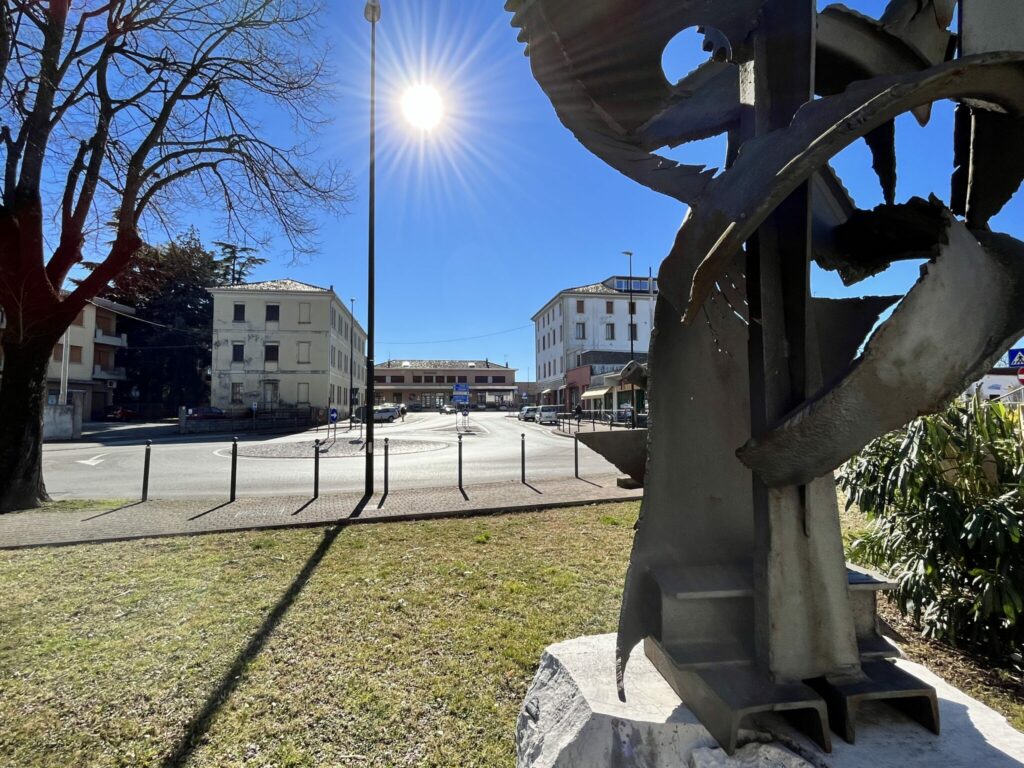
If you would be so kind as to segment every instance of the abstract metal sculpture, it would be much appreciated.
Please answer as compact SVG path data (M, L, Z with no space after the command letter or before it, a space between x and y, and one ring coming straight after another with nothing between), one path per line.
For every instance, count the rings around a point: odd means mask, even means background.
M982 374L1024 331L1024 244L987 226L1024 179L1024 16L1018 0L961 0L958 34L951 33L955 0L892 0L879 20L836 5L817 12L814 0L508 0L533 70L563 123L599 158L637 182L691 206L661 272L648 372L651 411L644 499L626 582L618 635L619 686L631 650L638 642L681 697L730 753L743 716L772 709L794 716L825 750L830 746L828 726L852 742L856 704L866 698L887 699L938 732L935 692L884 659L897 653L878 632L874 594L889 584L845 566L832 471L870 440L922 413L936 410ZM909 111L923 124L940 98L957 101L951 204L916 198L897 204L894 117ZM908 257L928 260L907 296L825 300L809 296L810 260L853 283ZM873 210L858 210L827 162L858 138L866 139L886 202ZM673 86L662 73L662 53L675 34L692 26L702 32L710 59ZM729 136L724 172L661 158L653 150L720 134ZM900 304L864 343L883 310Z

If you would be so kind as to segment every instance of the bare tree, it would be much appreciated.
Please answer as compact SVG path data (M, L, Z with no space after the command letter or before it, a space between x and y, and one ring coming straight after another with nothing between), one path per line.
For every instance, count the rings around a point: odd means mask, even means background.
M0 512L33 506L47 497L41 471L41 422L47 364L53 346L84 305L125 268L142 245L147 226L178 226L191 208L222 209L228 235L260 239L259 222L270 223L300 252L312 249L316 210L340 210L350 193L348 178L329 165L314 165L304 142L291 142L290 136L310 137L320 124L326 89L323 49L315 41L316 0L86 0L72 9L70 0L0 0L0 150L3 154L0 215L0 308L4 310L3 377L0 381ZM98 264L68 292L61 287L87 247L99 248ZM260 119L273 106L291 117L289 141L279 142Z

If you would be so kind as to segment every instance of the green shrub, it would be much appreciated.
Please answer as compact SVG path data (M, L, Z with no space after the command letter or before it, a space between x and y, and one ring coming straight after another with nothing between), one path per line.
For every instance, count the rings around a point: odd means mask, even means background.
M998 403L984 403L976 399L954 403L937 415L918 418L905 428L876 439L840 470L839 485L846 492L847 506L856 503L873 522L866 533L851 545L851 557L889 572L898 582L893 596L904 615L909 614L928 636L975 647L985 652L1000 655L1020 650L1024 638L1024 545L1020 539L1024 520L1021 485L1024 474L1024 433L1019 410Z

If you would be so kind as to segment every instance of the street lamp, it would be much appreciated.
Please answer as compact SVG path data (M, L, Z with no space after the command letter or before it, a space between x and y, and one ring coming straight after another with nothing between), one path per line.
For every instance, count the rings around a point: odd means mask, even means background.
M370 137L369 182L368 247L368 302L367 315L366 402L364 413L366 424L365 461L365 496L370 497L374 491L373 439L374 433L373 407L375 399L374 386L374 333L375 283L374 269L375 263L375 39L376 25L381 16L381 8L379 0L368 0L364 8L364 17L371 25L370 88Z
M353 405L354 398L353 387L354 361L354 297L350 297L350 348L349 363L348 367L349 371L349 377L348 400L347 409L350 432L352 427Z
M622 253L628 257L628 269L629 303L628 307L629 313L629 324L627 330L630 343L630 353L631 363L634 359L634 305L632 283L632 251L623 251ZM635 385L631 382L631 395L630 399L631 409L631 428L636 429L636 408Z

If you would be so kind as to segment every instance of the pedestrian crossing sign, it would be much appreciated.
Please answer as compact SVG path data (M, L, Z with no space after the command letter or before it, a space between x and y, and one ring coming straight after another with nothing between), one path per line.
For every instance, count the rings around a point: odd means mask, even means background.
M1011 348L1008 353L1009 365L1011 367L1024 367L1024 348Z

